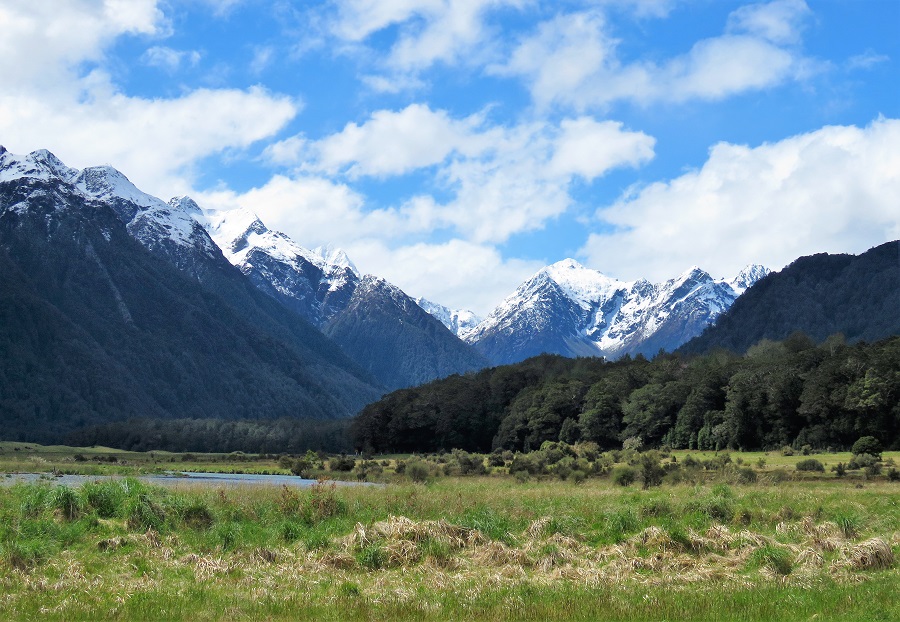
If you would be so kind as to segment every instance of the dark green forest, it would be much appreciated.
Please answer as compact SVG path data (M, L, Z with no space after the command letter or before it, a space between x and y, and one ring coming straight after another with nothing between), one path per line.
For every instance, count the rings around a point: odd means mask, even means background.
M848 448L861 436L872 435L887 447L900 448L900 336L873 343L848 343L841 335L833 336L818 345L801 332L779 342L763 340L741 356L721 349L707 355L661 354L650 360L640 356L611 362L593 358L568 359L557 355L542 355L516 364L448 378L415 388L396 391L365 407L353 422L351 432L355 446L360 450L378 452L428 452L454 449L485 452L497 448L525 451L539 448L544 441L593 441L605 449L620 447L625 439L639 437L645 445L692 449L771 449L788 445L838 449Z
M301 419L285 417L277 419L244 420L196 419L134 419L93 426L74 431L65 440L66 444L79 447L99 445L131 451L145 451L158 450L178 452L201 452L214 453L239 451L259 453L302 453L309 449L334 453L347 453L351 448L348 432L350 419Z

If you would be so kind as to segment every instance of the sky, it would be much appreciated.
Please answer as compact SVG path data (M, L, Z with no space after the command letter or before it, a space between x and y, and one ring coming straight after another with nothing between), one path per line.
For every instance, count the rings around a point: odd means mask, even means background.
M0 144L20 155L44 147L75 168L110 163L145 191L164 199L187 193L208 209L252 208L267 225L311 249L326 244L344 248L361 271L384 277L410 294L484 315L544 265L571 257L614 278L664 281L696 265L720 279L753 262L778 270L800 256L820 252L862 252L900 234L900 0L777 0L759 3L725 0L85 0L1 0L0 19Z

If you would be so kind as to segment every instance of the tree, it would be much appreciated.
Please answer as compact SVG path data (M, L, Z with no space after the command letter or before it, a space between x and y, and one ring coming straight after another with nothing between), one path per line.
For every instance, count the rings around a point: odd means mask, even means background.
M854 456L865 454L871 455L880 460L883 449L879 440L872 436L863 436L856 441L853 445L851 451Z

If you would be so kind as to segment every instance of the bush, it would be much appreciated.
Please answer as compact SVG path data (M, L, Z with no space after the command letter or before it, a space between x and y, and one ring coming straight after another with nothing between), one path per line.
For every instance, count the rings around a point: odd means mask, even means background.
M616 484L624 487L633 484L637 477L637 472L633 467L623 465L613 469L611 476L612 481Z
M878 459L874 456L870 454L860 454L858 455L854 455L850 462L848 463L847 468L852 470L859 469L874 469L878 464Z
M887 472L887 477L889 481L894 482L900 481L900 472L897 468L891 467Z
M876 460L880 460L883 449L881 443L874 436L865 436L858 439L852 446L851 453L855 456L863 454L867 454L873 456Z
M355 459L344 455L332 458L328 462L328 469L334 472L349 472L353 470L356 464Z
M792 456L794 455L794 451L792 447L786 445L784 446L783 446L781 450L781 454L784 456Z
M795 468L797 471L820 472L824 473L825 469L823 464L819 460L815 459L806 459L798 462Z
M648 451L640 455L640 474L643 488L647 489L651 487L660 485L666 472L659 464L660 457L658 452L654 451Z
M422 483L426 482L429 476L429 471L427 466L422 461L415 461L407 464L405 471L406 473L413 482Z

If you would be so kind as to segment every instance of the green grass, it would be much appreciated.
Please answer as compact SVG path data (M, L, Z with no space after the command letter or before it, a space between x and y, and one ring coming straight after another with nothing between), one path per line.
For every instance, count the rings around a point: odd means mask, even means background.
M47 483L0 488L0 619L21 620L241 620L809 620L900 620L900 604L895 597L900 574L896 562L886 569L851 561L850 553L875 537L889 544L895 559L900 553L900 485L880 481L858 488L854 483L832 479L748 485L677 484L644 491L593 478L579 485L557 481L516 482L508 477L441 478L427 485L402 484L378 488L320 487L314 490L266 488L218 490L187 482L165 490L130 479L95 482L73 490Z

